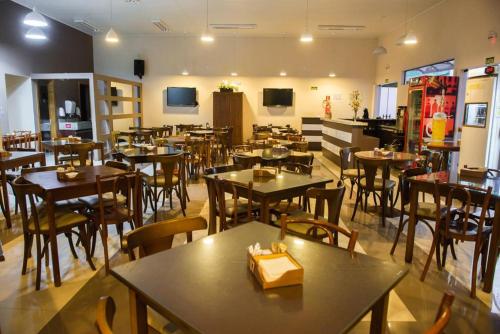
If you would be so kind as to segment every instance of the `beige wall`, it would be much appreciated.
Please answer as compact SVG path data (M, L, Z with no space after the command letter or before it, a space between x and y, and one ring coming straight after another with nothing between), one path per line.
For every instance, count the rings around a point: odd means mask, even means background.
M426 12L416 17L410 22L409 27L417 36L419 43L413 46L396 46L396 41L404 32L404 26L396 27L396 30L380 38L380 44L387 48L388 53L377 58L376 84L383 83L386 79L390 82L401 82L403 70L412 68L448 59L454 58L456 62L456 69L461 70L465 68L482 66L486 57L495 56L496 62L500 62L500 40L494 45L490 44L487 38L489 30L493 30L500 34L500 0L445 0Z
M252 123L290 124L300 128L301 116L323 116L322 101L326 95L332 95L333 117L353 117L347 102L350 92L355 89L360 90L364 105L371 110L375 69L375 59L371 52L376 45L375 39L317 39L310 45L303 45L295 38L219 38L211 45L202 44L197 37L122 36L119 45L109 45L99 36L94 39L94 60L96 72L136 80L133 75L133 58L143 58L146 62L146 74L143 78L144 114L144 126L185 123L212 123L212 93L223 79L238 82L244 94L244 138L250 135ZM163 105L163 91L168 86L197 87L199 108L168 109L166 114ZM294 108L269 110L262 106L262 88L293 88L295 96ZM235 78L228 76L231 71L239 72L239 76ZM190 72L191 76L180 76L184 68ZM278 75L282 69L289 75L283 78ZM335 72L338 77L328 78L329 72ZM311 86L317 86L318 90L311 90Z

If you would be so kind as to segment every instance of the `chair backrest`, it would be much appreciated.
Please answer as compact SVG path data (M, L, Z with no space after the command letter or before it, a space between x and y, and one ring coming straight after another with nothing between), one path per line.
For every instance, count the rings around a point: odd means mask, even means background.
M443 155L440 153L442 152L432 152L430 156L428 161L429 167L430 168L432 172L437 172L441 170L441 168L443 161Z
M361 148L357 147L344 147L339 150L340 158L340 162L341 172L346 169L351 169L356 167L354 163L355 159L354 154L357 152L361 151Z
M389 180L390 174L390 166L388 160L376 160L360 158L357 158L356 161L358 173L358 178L361 179L361 165L364 171L365 181L365 186L368 191L375 191L375 181L379 167L382 169L382 185L384 190L386 181Z
M134 133L134 142L137 143L151 143L152 133L153 132L149 131L139 130Z
M343 199L345 192L345 187L342 181L339 181L336 188L332 189L316 188L309 188L306 192L306 197L316 199L314 214L314 219L317 219L323 215L324 211L324 205L326 201L328 209L326 218L329 223L336 225L338 225Z
M225 165L210 167L205 169L204 173L207 175L209 175L221 173L235 171L243 170L244 169L243 166L242 166L238 164L235 164L231 165Z
M446 215L444 222L444 230L445 236L450 236L450 227L453 227L453 238L460 240L479 240L482 236L482 232L491 197L492 189L491 185L486 190L472 186L465 186L457 184L449 184L450 188L446 198L446 204L447 208ZM470 219L470 215L473 210L474 203L482 203L481 208L481 212L479 220L474 220ZM435 184L436 198L440 198L440 184L437 180ZM440 221L439 217L440 207L440 201L435 201L437 206L436 221ZM471 235L467 232L474 228L477 228L476 233ZM457 207L456 203L461 203L461 207Z
M139 250L139 257L143 257L162 251L170 249L172 246L173 239L176 234L192 232L198 230L205 230L207 227L207 221L202 217L190 217L158 222L143 226L131 231L124 236L123 247L128 250L129 259L132 261L136 259L136 256L134 250L138 248Z
M22 176L19 176L11 183L14 193L19 204L21 215L22 221L23 231L27 232L30 220L30 215L33 222L34 229L37 234L40 234L40 223L38 210L39 208L35 201L35 197L44 197L44 191L38 185L26 182ZM30 214L28 211L28 204L29 202Z
M296 141L298 142L294 142L293 146L292 146L294 150L298 151L299 152L308 152L309 142L305 141Z
M292 162L283 162L285 163L280 163L279 167L283 172L283 170L296 173L299 174L307 175L311 175L312 173L313 166L312 165L308 165Z
M87 160L90 160L90 165L93 165L94 156L93 152L95 148L95 143L91 142L89 143L74 143L66 144L65 146L71 157L70 163L73 165L73 160L77 159L82 167L87 165Z
M114 301L112 297L108 296L101 296L98 302L96 316L96 320L95 324L97 329L100 334L113 334L112 328L114 316L116 311L116 306Z
M410 168L403 171L399 176L399 182L401 198L401 207L404 211L404 206L410 202L410 190L411 184L408 179L410 177L427 174L426 168L422 167L418 167L414 168Z
M123 162L119 161L111 160L109 160L105 162L105 166L114 168L119 169L125 171L131 171L131 166Z
M147 161L153 163L153 174L154 184L158 184L157 181L160 174L164 179L164 183L165 187L169 188L174 186L174 171L178 170L183 172L184 164L184 156L183 152L178 154L165 156L149 156ZM183 180L184 173L179 173L180 181L184 181ZM157 168L159 165L159 169Z
M327 223L323 221L312 219L287 219L287 215L283 214L280 219L281 231L281 239L283 240L287 232L295 235L292 230L288 229L289 225L293 224L312 225L307 231L306 237L311 237L310 240L317 241L319 240L314 238L313 239L313 235L319 231L326 232L328 239L328 244L334 246L338 246L338 235L339 233L349 238L347 249L353 257L354 253L354 249L359 234L358 231L353 229L351 232L337 225ZM304 236L298 235L302 237Z
M214 178L214 183L220 221L220 231L226 230L227 225L226 204L226 193L230 193L233 201L233 216L231 217L234 223L237 224L238 218L238 210L235 209L238 207L238 200L243 192L247 201L247 208L246 217L250 218L252 214L253 202L253 182L251 181L247 184L221 179L216 175Z
M312 153L308 153L306 154L296 155L292 154L286 159L288 163L289 162L298 163L306 165L312 165L314 160L314 154Z
M447 325L451 317L451 309L454 299L454 293L450 291L446 291L443 296L439 307L436 316L434 324L424 334L442 334Z
M236 164L243 166L244 169L249 169L253 168L254 165L259 162L260 158L259 157L251 156L237 155L233 155L233 163Z

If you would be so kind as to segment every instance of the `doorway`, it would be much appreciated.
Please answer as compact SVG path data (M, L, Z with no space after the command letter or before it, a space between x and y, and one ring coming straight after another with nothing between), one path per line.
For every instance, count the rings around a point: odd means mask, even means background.
M31 78L17 75L5 74L6 94L6 118L3 123L5 127L3 129L4 133L11 133L15 131L36 131L35 122L35 114L33 102L33 91Z
M377 100L375 116L377 118L387 118L392 119L396 118L397 110L397 83L390 83L377 86L377 93L376 91Z

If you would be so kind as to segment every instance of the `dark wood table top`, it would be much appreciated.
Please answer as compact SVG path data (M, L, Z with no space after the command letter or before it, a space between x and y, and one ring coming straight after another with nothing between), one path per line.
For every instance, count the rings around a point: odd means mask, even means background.
M64 146L70 144L89 143L93 142L97 145L103 145L103 142L99 141L95 142L91 139L82 138L81 140L77 141L71 141L62 139L54 140L42 141L42 145L46 148L50 148L58 146Z
M377 154L373 151L361 151L354 153L356 157L364 159L384 161L387 160L398 162L414 161L418 160L418 156L415 154L404 152L391 152L391 154L385 156L380 154Z
M244 170L208 175L204 175L205 178L212 179L217 175L220 179L224 179L241 183L247 183L253 180L253 193L257 195L266 195L278 192L290 190L296 188L319 186L334 181L330 178L326 178L317 176L302 175L284 171L275 178L268 178L254 177L252 169L248 169Z
M116 149L116 153L127 159L144 158L151 156L160 156L173 155L178 154L184 152L181 150L179 150L172 147L157 147L152 150L148 150L145 148L134 147L128 148L122 148L124 147Z
M268 139L249 139L247 142L250 144L259 144L263 145L268 143L269 140L274 141L278 141L279 143L279 145L287 147L292 145L295 142L283 139L278 139L270 138Z
M487 177L483 179L474 178L466 177L461 177L455 169L450 171L444 171L411 177L408 179L412 182L427 183L434 183L437 179L441 183L446 183L459 184L465 186L470 186L480 188L486 190L491 186L492 188L492 197L500 200L500 177Z
M431 141L424 144L429 148L427 149L435 150L448 151L453 152L460 151L460 144L456 141Z
M28 157L40 157L46 155L42 152L30 151L9 151L10 155L6 156L1 156L0 159L0 164L5 163L12 162L16 160L21 159Z
M353 259L347 251L289 236L285 238L289 253L304 267L304 286L291 286L263 291L247 267L247 247L259 241L264 248L270 248L271 242L279 240L280 229L253 222L212 236L113 268L111 274L146 300L149 305L165 316L176 319L193 332L211 333L344 333L354 326L371 308L378 300L396 286L408 270L391 262L385 262L359 253Z
M59 181L57 177L56 171L49 171L30 173L23 176L25 180L33 184L37 184L46 191L54 191L62 189L69 189L67 188L75 189L75 197L79 197L82 189L91 185L95 185L97 175L106 176L111 176L123 173L125 171L107 166L86 166L75 168L80 172L82 172L84 176L76 180L66 181Z

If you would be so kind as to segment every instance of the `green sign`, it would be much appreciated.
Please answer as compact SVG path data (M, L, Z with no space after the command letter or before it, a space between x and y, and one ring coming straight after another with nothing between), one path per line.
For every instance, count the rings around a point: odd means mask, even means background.
M495 57L488 57L486 58L485 59L485 64L487 65L491 65L495 63Z

